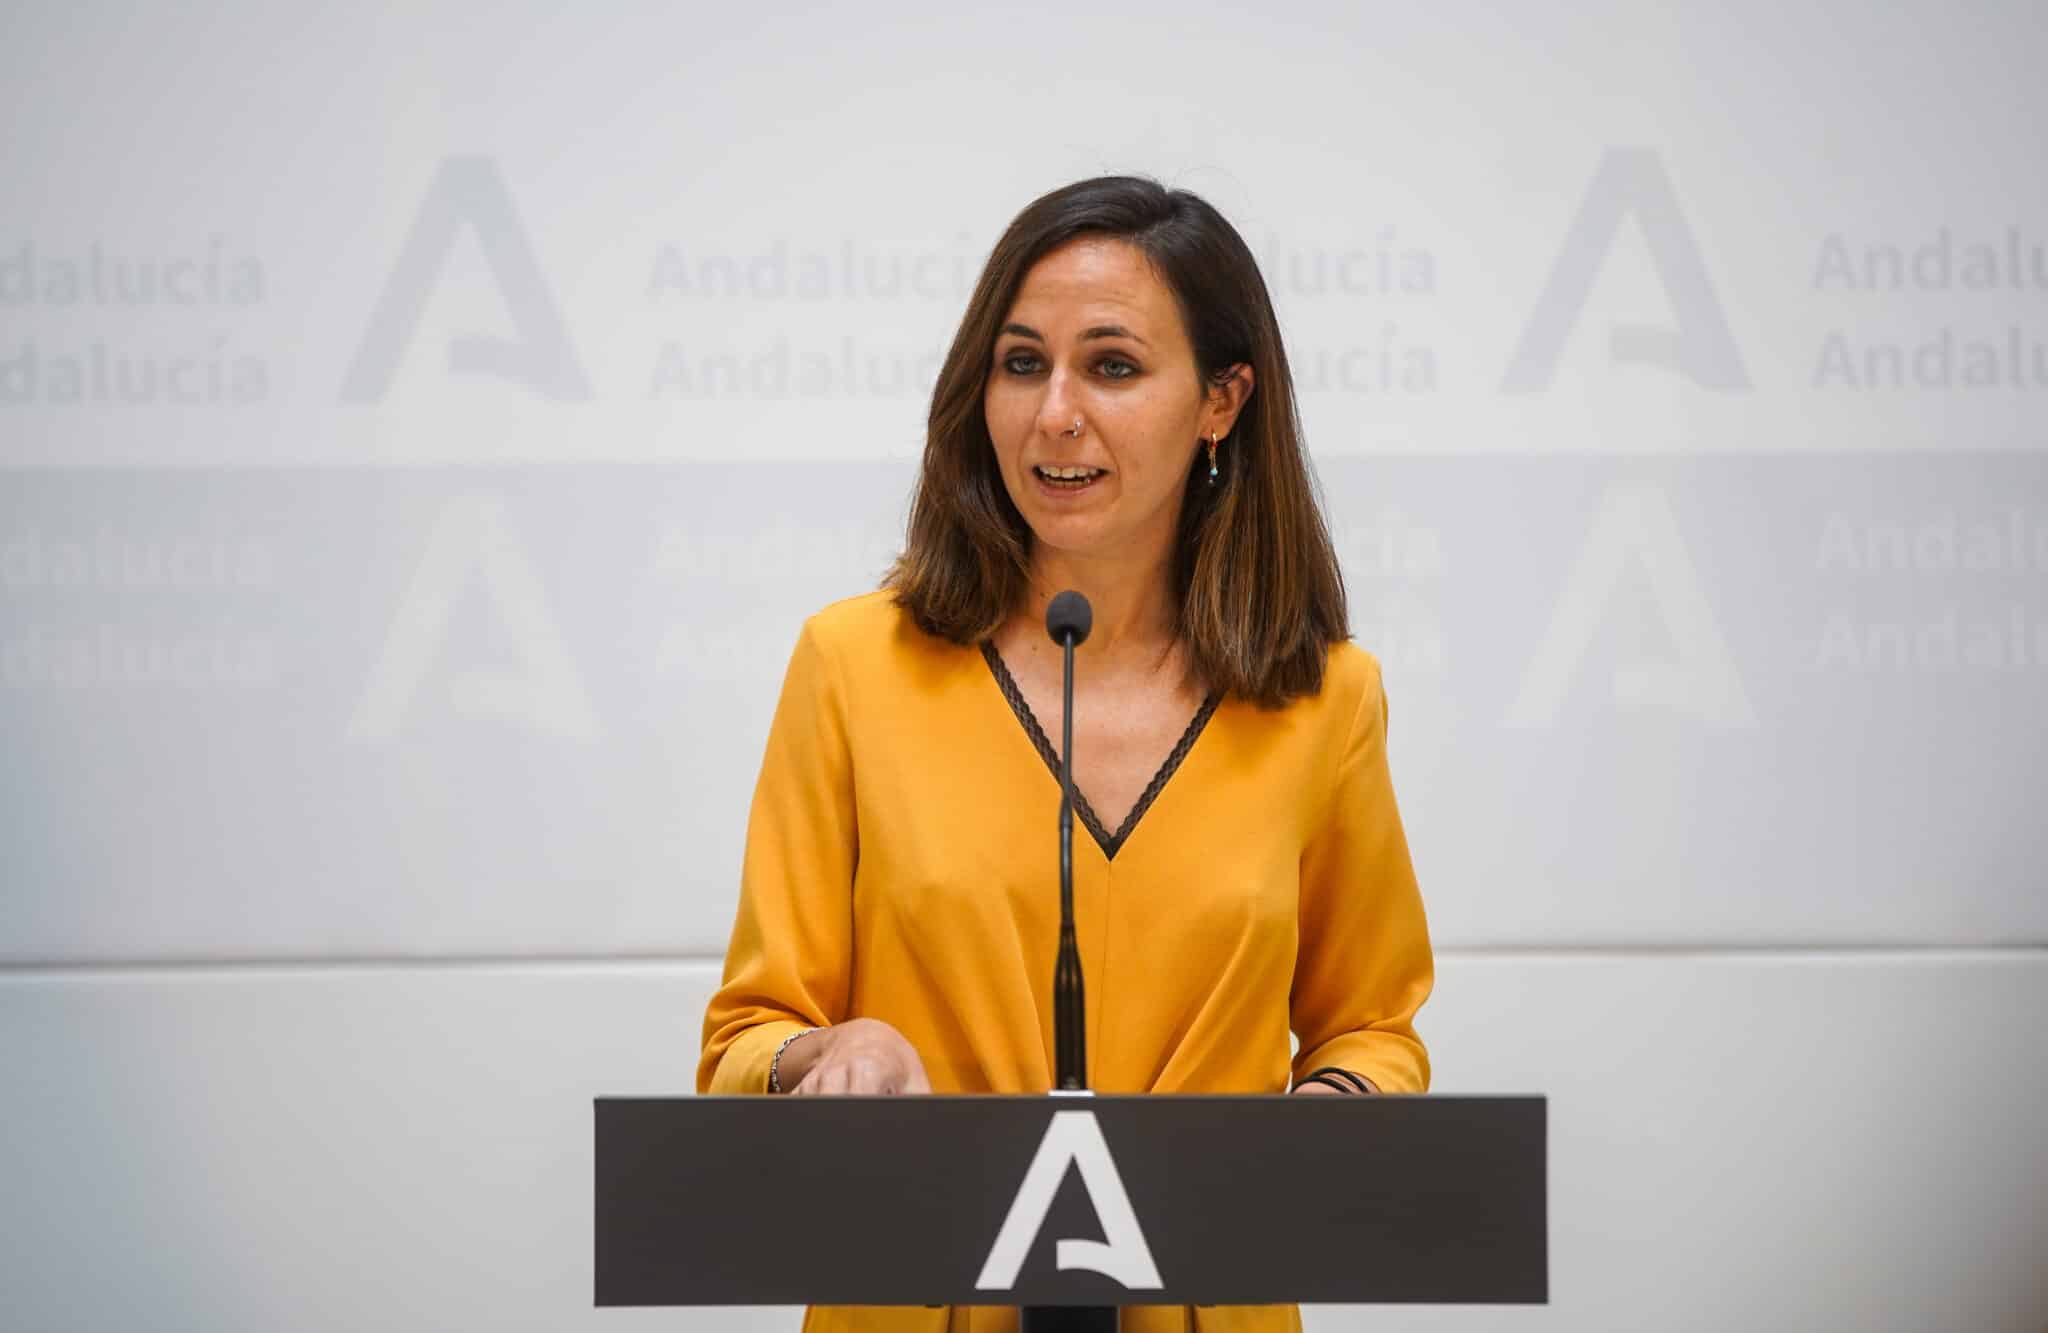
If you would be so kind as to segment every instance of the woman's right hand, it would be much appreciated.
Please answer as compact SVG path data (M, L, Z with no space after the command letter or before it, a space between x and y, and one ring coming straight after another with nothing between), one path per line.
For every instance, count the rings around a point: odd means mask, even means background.
M789 1095L865 1095L930 1094L931 1087L918 1052L896 1028L879 1019L857 1018L805 1034L789 1044L783 1054L777 1080Z

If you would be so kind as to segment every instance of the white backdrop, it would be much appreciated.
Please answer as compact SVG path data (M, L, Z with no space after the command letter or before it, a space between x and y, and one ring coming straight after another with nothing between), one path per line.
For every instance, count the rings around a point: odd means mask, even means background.
M28 1090L1 1155L0 1280L40 1329L618 1325L657 1319L588 1309L586 1104L599 1092L684 1092L732 909L745 808L782 665L806 613L871 585L897 544L932 376L989 244L1028 199L1079 176L1132 170L1205 194L1246 234L1278 303L1362 643L1386 665L1394 769L1443 969L1420 1023L1446 1088L1552 1095L1556 1301L1548 1310L1314 1311L1321 1327L2021 1328L2048 1325L2048 1053L2026 1030L2048 1002L2048 437L2048 175L2040 145L2048 18L2037 4L1313 5L1264 14L1205 4L926 12L885 0L844 8L15 6L0 46L10 188L0 239L0 1053ZM786 1326L787 1314L716 1313L691 1323Z

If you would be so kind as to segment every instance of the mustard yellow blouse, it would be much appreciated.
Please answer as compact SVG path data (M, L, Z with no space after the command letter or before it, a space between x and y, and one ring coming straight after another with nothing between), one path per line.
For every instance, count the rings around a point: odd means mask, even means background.
M1056 817L1060 786L980 651L926 636L883 590L837 603L807 620L789 665L751 807L737 914L722 980L705 1016L699 1092L765 1094L770 1061L781 1040L802 1028L866 1016L889 1021L918 1050L936 1093L1045 1093L1053 1084L1052 984L1058 920ZM1434 981L1424 913L1389 777L1385 746L1387 711L1377 661L1349 642L1331 647L1322 692L1272 711L1229 697L1216 706L1179 765L1111 858L1077 819L1073 848L1075 911L1086 986L1088 1086L1103 1093L1285 1093L1296 1078L1326 1064L1355 1070L1387 1093L1426 1091L1430 1062L1412 1024ZM1014 1307L812 1308L806 1333L855 1328L901 1333L1015 1333ZM1128 1333L1299 1329L1296 1306L1136 1307L1125 1310Z

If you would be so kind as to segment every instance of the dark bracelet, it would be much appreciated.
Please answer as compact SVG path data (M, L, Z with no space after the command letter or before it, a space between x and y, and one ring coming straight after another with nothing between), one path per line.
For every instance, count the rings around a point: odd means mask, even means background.
M1332 1066L1317 1068L1298 1082L1297 1087L1310 1082L1319 1082L1348 1094L1370 1094L1372 1090L1362 1077L1350 1070Z

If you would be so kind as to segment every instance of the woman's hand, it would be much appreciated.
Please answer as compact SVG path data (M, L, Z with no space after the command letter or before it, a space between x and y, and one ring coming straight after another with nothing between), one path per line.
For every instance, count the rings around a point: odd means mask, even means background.
M789 1043L779 1068L778 1081L790 1095L865 1095L930 1094L931 1086L918 1053L896 1028L878 1019L858 1018L810 1032Z
M1297 1085L1291 1089L1290 1095L1325 1095L1342 1096L1347 1094L1325 1082L1314 1080Z

